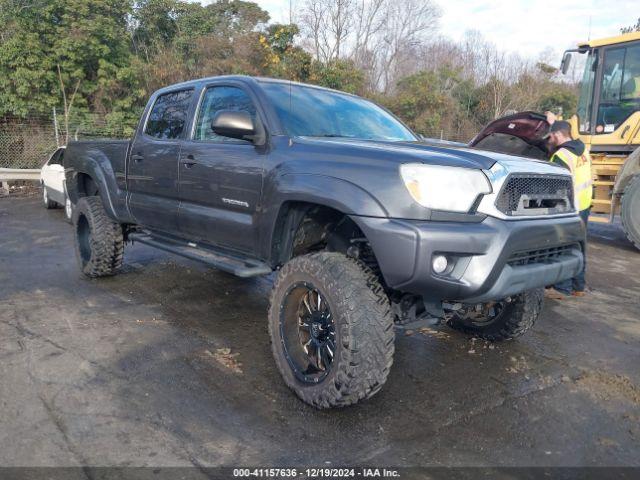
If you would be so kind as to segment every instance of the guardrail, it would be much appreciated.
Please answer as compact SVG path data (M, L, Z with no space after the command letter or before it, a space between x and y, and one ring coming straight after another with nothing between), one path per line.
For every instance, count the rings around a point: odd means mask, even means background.
M40 180L40 169L20 169L0 168L0 182L12 181L19 180Z

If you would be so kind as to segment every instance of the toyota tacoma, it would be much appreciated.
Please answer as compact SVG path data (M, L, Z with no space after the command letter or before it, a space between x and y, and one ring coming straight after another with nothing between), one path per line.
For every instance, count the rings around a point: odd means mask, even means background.
M543 308L543 287L574 276L582 268L585 231L575 210L571 177L567 171L549 163L450 144L429 144L382 107L354 95L287 81L239 76L225 76L191 81L164 88L152 94L132 140L71 141L65 153L66 187L73 206L76 255L82 272L89 277L112 276L122 266L125 243L138 242L188 257L242 277L275 274L268 313L269 333L275 362L286 384L304 401L318 408L345 406L370 397L381 389L392 365L395 329L438 320L464 332L493 341L515 338L531 328Z

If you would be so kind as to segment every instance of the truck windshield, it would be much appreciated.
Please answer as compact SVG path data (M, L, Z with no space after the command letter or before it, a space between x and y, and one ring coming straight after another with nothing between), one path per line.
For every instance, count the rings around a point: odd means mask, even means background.
M262 87L273 106L287 134L291 136L330 137L340 137L389 141L416 141L417 137L391 114L369 101L353 96L306 86L285 83L263 82Z

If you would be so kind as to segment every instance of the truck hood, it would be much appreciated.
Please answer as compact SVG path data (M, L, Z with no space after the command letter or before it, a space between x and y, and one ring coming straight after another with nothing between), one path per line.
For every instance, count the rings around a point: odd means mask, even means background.
M424 220L432 219L432 212L414 201L401 178L399 168L401 164L416 163L478 169L483 171L491 183L495 194L499 191L503 181L512 173L522 173L562 175L565 170L546 161L539 161L493 152L484 151L466 146L429 144L428 141L398 142L360 140L345 138L283 137L275 141L271 159L277 166L273 172L290 195L296 192L299 184L310 182L317 186L323 177L333 179L314 192L321 197L348 198L353 214L394 218ZM375 200L379 211L385 211L384 216L363 208L369 203L359 195ZM302 198L308 198L306 189Z
M483 152L466 146L433 144L427 141L405 142L381 141L340 138L296 137L295 142L311 149L320 148L324 153L337 158L348 158L352 161L358 158L365 159L369 162L378 160L384 163L389 162L397 164L414 162L468 168L473 168L487 170L497 161L500 155L496 153Z
M470 142L470 146L478 149L542 160L548 159L549 155L548 145L544 137L549 132L549 125L544 115L535 112L527 111L497 119L485 126Z

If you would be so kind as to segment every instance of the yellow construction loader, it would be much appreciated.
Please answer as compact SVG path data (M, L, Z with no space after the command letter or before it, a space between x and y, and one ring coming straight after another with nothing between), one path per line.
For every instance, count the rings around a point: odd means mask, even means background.
M613 221L616 214L620 214L624 231L631 240L640 250L640 31L614 37L590 41L579 45L577 49L565 52L561 68L564 74L568 73L571 63L579 56L583 57L584 67L577 113L569 120L572 126L574 137L579 138L587 145L591 153L594 184L594 195L592 212L609 214L608 218L592 216L591 221Z
M571 123L574 138L580 138L591 152L594 193L591 221L602 222L613 222L616 214L620 215L623 228L630 241L640 250L640 31L583 43L576 49L565 51L560 69L565 76L573 66L583 69L577 114L567 120ZM471 145L480 148L542 159L549 157L548 147L544 139L549 127L543 114L531 112L522 112L492 122L472 140Z

